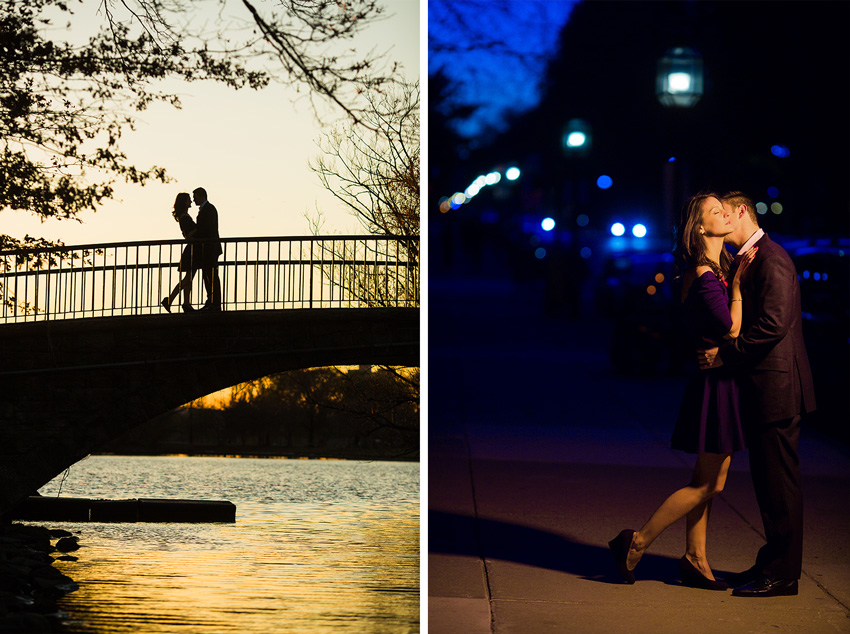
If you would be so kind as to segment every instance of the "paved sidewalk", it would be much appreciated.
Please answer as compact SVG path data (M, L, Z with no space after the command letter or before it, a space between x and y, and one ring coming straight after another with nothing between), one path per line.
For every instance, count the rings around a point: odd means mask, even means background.
M799 596L749 600L685 587L679 584L677 562L684 549L684 521L673 526L655 542L636 570L638 581L633 587L620 583L606 542L624 528L638 528L667 495L688 481L693 459L667 446L684 382L680 379L623 379L608 371L606 325L571 323L538 317L534 298L519 298L509 285L468 285L430 290L428 416L430 442L428 461L428 631L432 634L535 634L544 632L658 634L755 633L819 634L850 631L850 461L847 450L804 428L801 449L805 499L805 551ZM709 557L717 574L749 568L763 540L761 522L750 482L746 453L735 457L725 490L714 502L709 532Z

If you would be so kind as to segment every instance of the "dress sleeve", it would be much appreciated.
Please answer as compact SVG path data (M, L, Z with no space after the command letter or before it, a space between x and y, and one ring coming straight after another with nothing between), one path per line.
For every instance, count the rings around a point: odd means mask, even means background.
M713 272L709 271L696 279L691 290L696 293L696 300L704 312L704 319L705 333L709 338L719 340L729 332L732 326L731 314L728 304L728 296L722 282L717 278Z

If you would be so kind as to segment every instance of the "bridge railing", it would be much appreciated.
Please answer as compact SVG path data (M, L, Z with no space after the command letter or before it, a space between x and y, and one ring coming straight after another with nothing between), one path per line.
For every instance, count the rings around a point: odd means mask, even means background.
M221 238L223 252L218 261L223 310L391 307L417 307L419 303L419 238L390 236L329 236L309 237ZM43 249L0 251L0 323L165 313L162 303L184 274L177 269L186 241L169 240L83 245ZM192 279L191 303L198 309L205 299L201 270ZM183 300L182 292L175 300L172 311L179 311Z

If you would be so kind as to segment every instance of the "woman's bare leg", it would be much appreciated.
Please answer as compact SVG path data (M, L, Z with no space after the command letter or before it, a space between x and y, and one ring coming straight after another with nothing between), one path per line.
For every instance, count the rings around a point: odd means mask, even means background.
M704 503L698 506L686 515L686 556L693 565L708 579L715 579L707 561L706 548L708 522L712 503L711 498Z
M691 483L670 495L657 509L642 528L634 534L627 560L627 568L632 570L646 550L664 530L702 505L723 489L731 460L731 454L706 454L698 455Z
M183 284L184 300L184 306L191 305L191 299L192 283L194 275L194 270L189 270L181 281L182 286Z

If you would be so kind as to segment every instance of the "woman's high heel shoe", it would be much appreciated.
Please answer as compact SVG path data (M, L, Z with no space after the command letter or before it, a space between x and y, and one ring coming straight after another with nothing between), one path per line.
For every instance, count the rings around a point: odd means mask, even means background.
M196 309L189 303L187 302L181 305L184 312L194 312Z
M171 311L171 305L170 301L168 297L162 299L161 304L166 311L170 313Z
M684 586L702 589L720 591L726 590L730 587L727 583L709 579L702 574L684 555L679 561L679 566L682 583Z
M608 542L609 547L613 553L618 571L626 584L635 584L635 576L633 570L627 569L627 559L629 551L636 530L627 529L622 531L612 540Z

